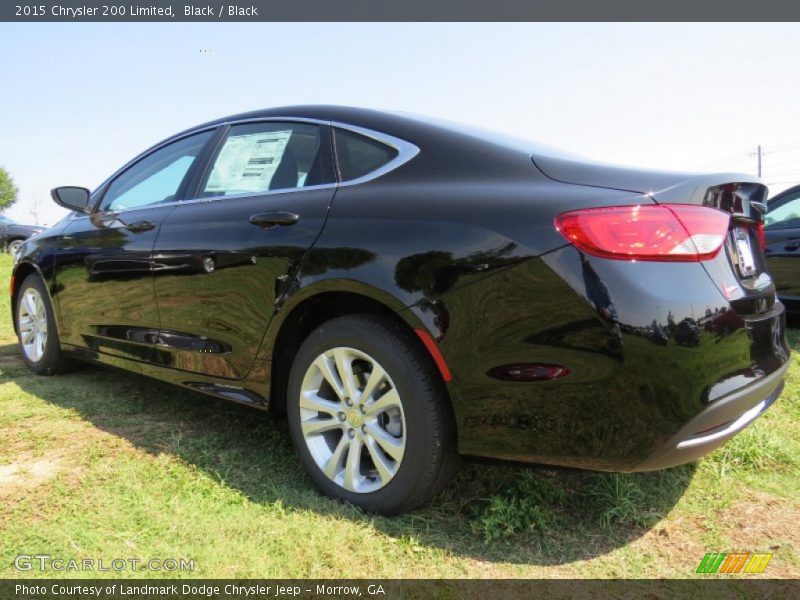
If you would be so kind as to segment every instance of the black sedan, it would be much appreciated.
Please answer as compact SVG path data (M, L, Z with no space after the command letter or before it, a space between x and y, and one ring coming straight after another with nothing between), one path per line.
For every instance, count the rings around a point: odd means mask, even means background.
M19 224L8 217L0 214L0 245L13 255L18 251L24 241L32 236L40 233L46 229L43 227Z
M788 312L794 315L800 314L800 185L788 189L768 200L768 211L765 218L765 237L766 244L765 253L768 269L774 279L779 299L784 303Z
M322 492L378 513L399 513L424 503L446 484L461 454L615 471L653 470L687 462L719 446L763 412L780 395L789 355L784 336L784 310L765 267L760 242L763 220L752 204L764 202L767 189L753 176L672 174L598 165L524 141L420 117L359 109L313 106L265 110L224 118L180 133L141 153L93 192L71 186L53 190L54 200L75 212L23 246L12 282L13 318L25 361L38 374L58 373L77 359L121 367L286 417L301 462Z

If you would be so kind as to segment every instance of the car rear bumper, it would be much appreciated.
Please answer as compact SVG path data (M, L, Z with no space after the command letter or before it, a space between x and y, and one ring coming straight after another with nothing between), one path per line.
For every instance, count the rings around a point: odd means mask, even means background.
M652 470L686 462L711 451L744 427L780 394L780 385L790 359L785 337L785 312L780 301L765 308L754 302L729 301L707 272L705 263L640 263L581 258L574 248L568 246L536 261L528 261L439 298L435 322L447 324L440 346L454 377L449 389L459 430L459 449L463 454L605 471ZM505 381L494 376L500 366L540 365L560 367L561 377L532 381Z
M710 452L724 443L743 429L770 407L780 395L784 386L784 376L791 362L787 361L782 367L757 381L716 400L691 420L669 441L631 471L648 471L672 467L692 461Z

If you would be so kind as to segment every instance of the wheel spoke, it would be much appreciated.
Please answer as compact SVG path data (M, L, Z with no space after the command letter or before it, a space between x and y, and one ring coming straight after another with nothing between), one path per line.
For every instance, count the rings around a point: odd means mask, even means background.
M367 425L368 432L375 440L382 449L394 460L398 462L402 460L404 452L404 446L402 438L399 439L392 436L378 425L374 422Z
M327 431L341 428L341 424L335 419L327 419L313 418L301 422L301 427L305 436L312 436Z
M335 479L341 468L342 459L344 452L350 445L350 441L345 433L343 433L334 451L324 467L323 471L329 479Z
M42 332L39 332L36 337L36 345L38 358L37 359L42 357L44 353L46 339Z
M23 344L30 344L31 340L35 337L35 331L31 328L25 330L21 329L20 333L21 339Z
M364 403L369 401L375 392L385 379L386 374L382 367L376 363L373 363L372 367L372 371L361 393L361 402Z
M346 465L345 464L344 485L345 489L352 491L357 491L357 486L361 477L360 469L362 442L357 436L350 441Z
M325 379L340 399L344 400L344 388L341 380L336 371L335 366L329 358L324 355L320 355L315 361L314 364L320 371Z
M396 466L389 463L384 455L380 450L374 438L368 435L365 440L365 444L376 468L381 478L382 482L386 482L394 476Z
M352 369L353 356L344 348L335 348L334 354L336 365L340 378L344 385L345 392L348 398L355 399L357 388L354 375Z
M33 300L32 299L32 294L27 291L23 297L23 304L26 311L29 316L33 319L35 319L36 312Z
M335 416L342 411L342 406L340 403L324 399L314 392L311 391L307 392L301 393L300 402L300 407L304 409L320 412Z
M373 402L369 403L365 405L365 414L369 416L374 416L390 408L396 407L400 407L401 403L399 395L395 389L391 389L384 394L379 398Z

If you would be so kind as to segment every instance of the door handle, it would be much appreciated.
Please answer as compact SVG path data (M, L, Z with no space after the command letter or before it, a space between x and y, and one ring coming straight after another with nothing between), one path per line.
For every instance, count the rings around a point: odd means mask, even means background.
M785 250L790 251L797 250L800 246L800 240L792 240L788 242L787 242L784 247Z
M125 228L132 232L137 233L145 232L154 229L157 225L151 221L146 220L142 220L125 225Z
M262 228L268 228L276 226L287 226L295 224L299 221L299 216L293 213L284 211L273 211L271 212L258 213L250 216L249 220L251 224L257 225Z

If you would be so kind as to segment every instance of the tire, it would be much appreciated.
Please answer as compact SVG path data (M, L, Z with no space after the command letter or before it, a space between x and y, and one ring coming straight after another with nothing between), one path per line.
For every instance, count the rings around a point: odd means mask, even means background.
M297 353L289 377L287 401L287 414L291 436L300 459L315 485L326 495L355 505L366 511L386 515L402 513L426 503L450 481L457 464L455 425L443 381L425 352L411 332L387 319L371 315L338 317L323 324L310 334ZM347 380L355 393L348 394Z
M68 370L70 363L62 353L52 306L45 284L38 274L34 273L26 277L19 290L14 314L19 344L23 359L29 368L34 372L41 375L51 375Z
M17 252L24 242L24 240L11 240L7 245L7 252L13 256L15 256Z

